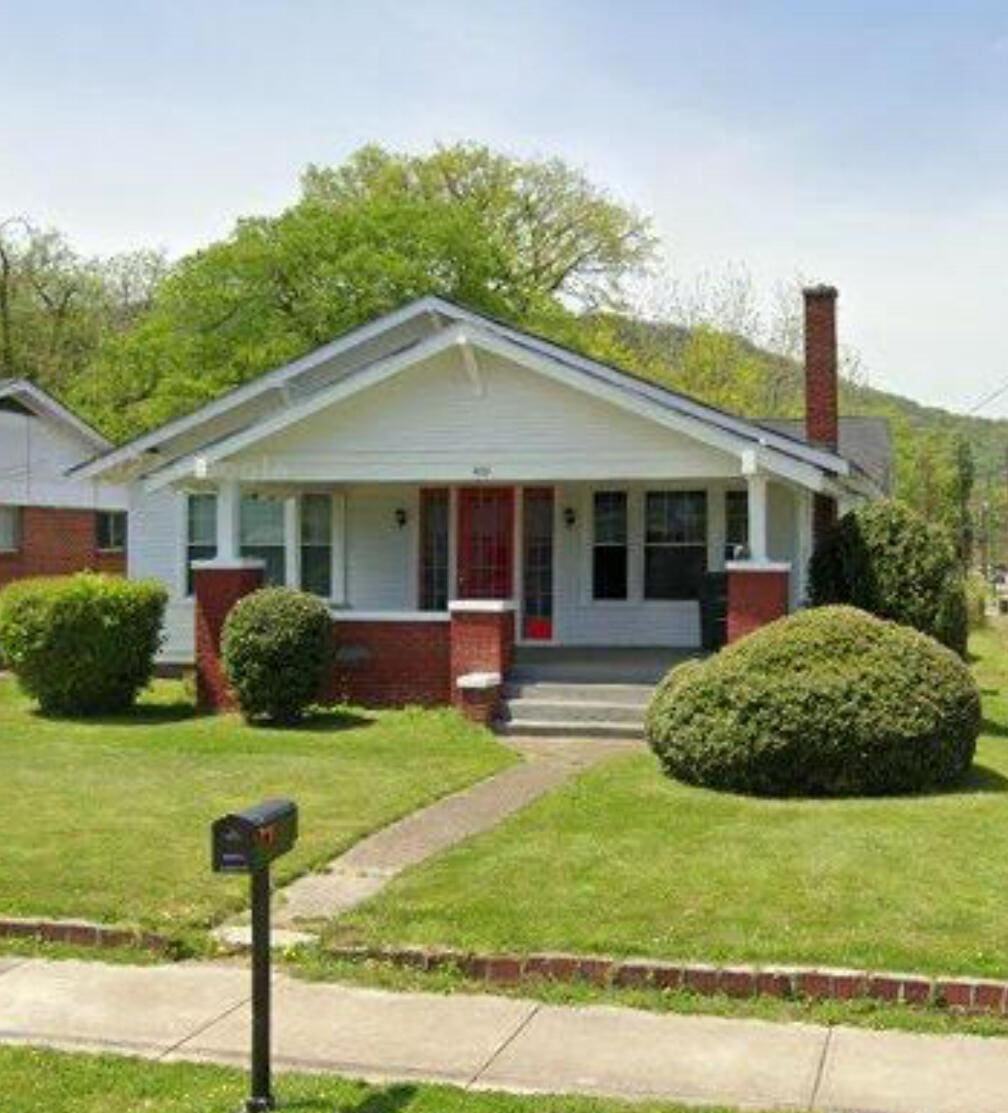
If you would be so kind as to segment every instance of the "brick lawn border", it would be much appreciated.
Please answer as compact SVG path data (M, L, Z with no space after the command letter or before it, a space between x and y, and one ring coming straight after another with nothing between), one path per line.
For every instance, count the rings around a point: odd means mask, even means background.
M452 949L403 948L395 949L327 945L324 949L330 957L353 961L369 960L405 968L429 971L451 968L476 981L499 986L518 986L541 979L561 983L586 983L602 988L648 988L662 990L682 990L702 995L723 994L737 999L764 996L786 999L843 1000L868 998L900 1005L944 1007L956 1012L983 1013L1008 1016L1008 981L843 969L788 966L720 965L557 953L517 954L478 954Z
M51 920L32 918L1 918L0 923L0 938L16 938L86 947L109 948L122 947L143 949L159 954L169 954L172 950L172 942L166 937L155 933L117 925L109 925L79 920Z

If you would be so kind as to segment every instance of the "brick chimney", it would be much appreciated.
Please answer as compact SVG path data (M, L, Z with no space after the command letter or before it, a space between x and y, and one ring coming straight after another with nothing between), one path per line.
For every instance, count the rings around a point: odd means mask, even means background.
M838 400L836 310L837 288L825 284L804 288L805 390L806 438L810 444L835 451L838 443Z

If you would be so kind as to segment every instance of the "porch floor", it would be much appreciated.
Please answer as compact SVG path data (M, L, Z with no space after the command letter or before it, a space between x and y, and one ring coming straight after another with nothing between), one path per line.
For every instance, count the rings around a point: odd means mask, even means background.
M642 647L623 648L606 647L517 646L515 650L514 664L508 676L510 682L518 684L548 683L561 684L655 685L678 663L704 655L701 650Z

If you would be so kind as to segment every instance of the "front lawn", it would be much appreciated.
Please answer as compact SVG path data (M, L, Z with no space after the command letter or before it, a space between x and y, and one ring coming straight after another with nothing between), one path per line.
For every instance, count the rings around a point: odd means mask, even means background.
M157 1113L233 1113L247 1093L246 1077L238 1070L207 1065L159 1064L109 1056L75 1055L29 1048L0 1047L0 1084L4 1113ZM538 1097L469 1092L450 1087L412 1084L369 1085L336 1077L278 1074L273 1081L279 1107L307 1113L584 1113L686 1113L683 1107L649 1102L638 1104L574 1097Z
M169 932L202 926L245 901L245 881L212 875L209 868L209 824L216 816L267 796L291 796L301 807L301 838L296 851L278 863L275 873L281 881L320 864L367 833L444 794L495 772L515 759L487 733L448 711L326 712L295 730L249 728L235 716L197 717L180 682L158 682L133 713L98 722L62 721L39 716L10 679L0 679L0 782L3 786L3 866L0 870L0 915L74 917L148 925Z
M915 798L844 800L756 800L687 787L664 778L651 754L643 753L605 763L491 831L406 874L375 900L333 926L336 937L380 944L442 944L485 951L560 950L716 961L784 962L1008 976L1008 624L1001 624L974 637L975 670L984 694L986 724L970 783L958 791Z

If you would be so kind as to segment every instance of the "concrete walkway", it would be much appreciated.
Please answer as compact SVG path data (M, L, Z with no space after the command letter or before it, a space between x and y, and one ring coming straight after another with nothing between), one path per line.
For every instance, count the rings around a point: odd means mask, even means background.
M920 1036L891 1032L656 1014L611 1007L571 1008L493 996L406 994L301 982L279 974L275 979L274 1056L277 1068L323 1070L376 1081L427 1080L501 1091L572 1093L768 1109L808 1109L854 1113L1008 1113L1008 1042L996 1039ZM190 1060L245 1064L249 1042L248 971L238 966L199 964L146 967L10 959L0 961L0 1041L118 1052L162 1060Z
M296 927L298 922L335 918L373 896L402 871L475 834L491 828L538 797L613 753L641 746L633 741L511 738L507 744L521 753L524 761L414 813L358 842L345 854L331 862L323 872L306 875L279 893L273 923L280 929Z

